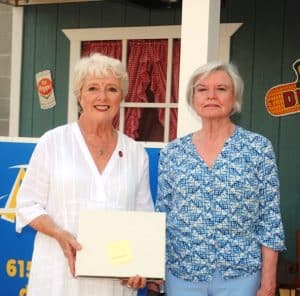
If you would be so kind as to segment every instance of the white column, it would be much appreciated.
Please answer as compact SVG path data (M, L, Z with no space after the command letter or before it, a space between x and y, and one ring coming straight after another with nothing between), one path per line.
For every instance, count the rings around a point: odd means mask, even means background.
M195 69L201 65L218 58L219 44L220 7L220 0L182 0L182 15L181 38L180 74L179 83L178 125L177 130L177 136L179 137L196 130L201 127L201 121L190 109L186 102L186 85L190 76Z
M22 56L22 51L23 29L23 7L13 7L12 14L12 34L11 67L10 95L9 133L9 136L14 137L19 136L19 127L20 105L20 98L21 78Z

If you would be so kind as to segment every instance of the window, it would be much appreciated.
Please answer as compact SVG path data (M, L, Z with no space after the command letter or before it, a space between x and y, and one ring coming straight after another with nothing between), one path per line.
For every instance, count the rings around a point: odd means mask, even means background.
M176 138L177 122L178 94L179 77L180 37L180 26L168 26L166 27L147 27L108 29L99 29L101 38L95 38L95 33L91 39L83 38L78 41L80 55L88 55L94 52L99 52L120 59L127 68L129 76L129 91L127 96L122 103L118 120L116 120L116 124L121 131L133 138L139 141L154 142L166 142Z
M122 60L122 49L126 50L125 54L126 60L122 63L126 65L129 76L129 87L128 94L121 106L119 118L115 122L116 127L129 136L140 141L163 142L167 142L176 138L178 98L179 74L180 39L138 39L136 40L128 40L82 41L81 56L89 55L94 52L99 52L118 59Z

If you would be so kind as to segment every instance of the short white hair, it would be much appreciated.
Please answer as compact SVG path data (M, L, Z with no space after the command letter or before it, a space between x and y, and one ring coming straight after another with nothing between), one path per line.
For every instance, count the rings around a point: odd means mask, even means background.
M218 71L223 71L227 73L231 79L233 84L234 92L234 96L235 102L231 114L237 113L241 111L242 103L242 99L244 87L244 83L240 75L236 66L230 63L218 62L220 61L214 61L216 62L211 62L204 65L196 69L192 74L188 82L186 94L187 103L194 109L193 103L194 91L194 86L197 79L201 77L204 78L213 72Z
M99 53L95 53L91 55L84 57L79 60L75 66L74 70L73 89L74 94L78 100L79 98L81 89L85 79L88 76L105 77L109 75L109 72L112 72L115 77L120 79L121 88L122 92L122 98L126 97L128 90L128 75L123 65L120 60L103 55Z

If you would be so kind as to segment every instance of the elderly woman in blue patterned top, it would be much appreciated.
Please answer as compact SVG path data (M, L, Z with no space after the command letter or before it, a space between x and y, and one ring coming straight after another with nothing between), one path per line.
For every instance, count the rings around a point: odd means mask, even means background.
M235 65L215 62L199 67L192 75L189 82L187 92L188 103L202 120L202 129L171 142L162 150L159 165L159 179L156 211L167 212L167 258L166 293L170 296L274 296L276 285L276 268L278 252L285 249L279 202L279 185L275 155L270 141L261 135L249 131L235 125L230 118L232 114L241 110L243 83Z

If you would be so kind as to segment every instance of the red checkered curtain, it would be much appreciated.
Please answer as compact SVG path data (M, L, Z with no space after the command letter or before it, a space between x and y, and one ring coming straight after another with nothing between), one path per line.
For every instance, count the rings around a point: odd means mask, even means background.
M129 77L129 89L126 101L131 102L148 102L148 98L146 94L146 90L149 86L154 95L154 102L165 102L166 86L167 54L168 43L167 40L151 40L130 40L128 43L128 59L127 66ZM142 115L142 110L139 108L130 108L126 110L125 119L125 133L131 137L136 139L139 135L138 132L139 122ZM159 120L163 126L164 124L164 120L163 109L159 111Z
M100 53L105 55L111 57L121 60L122 60L122 41L120 40L113 41L107 40L109 41L104 40L106 41L86 41L82 42L81 51L81 56L88 56L92 54L93 53ZM118 129L119 127L119 114L117 114L113 121L113 126Z
M180 45L181 47L180 39L174 39L173 42L173 50L172 71L172 75L171 96L171 102L174 103L178 103L179 86L179 82L180 60ZM177 136L177 127L178 109L172 108L170 112L170 123L169 140L174 140Z
M81 56L88 56L96 52L121 60L122 56L122 41L118 40L114 41L107 40L109 41L83 41L82 43L81 52Z

